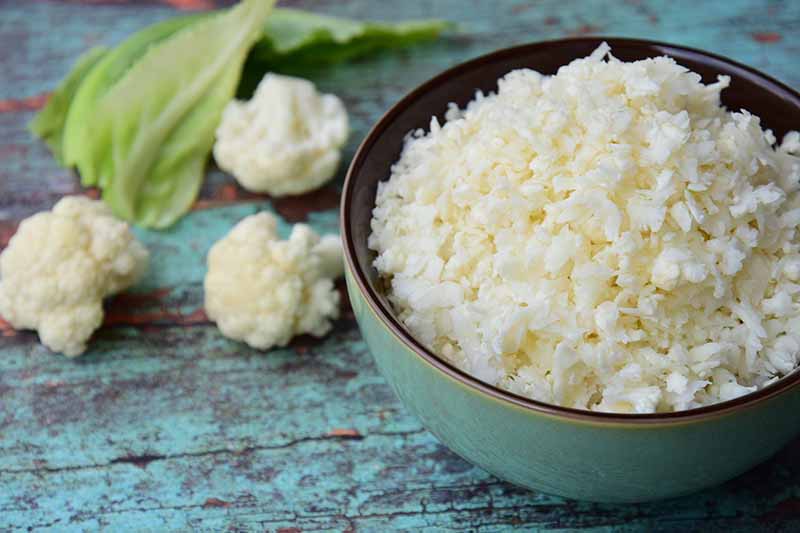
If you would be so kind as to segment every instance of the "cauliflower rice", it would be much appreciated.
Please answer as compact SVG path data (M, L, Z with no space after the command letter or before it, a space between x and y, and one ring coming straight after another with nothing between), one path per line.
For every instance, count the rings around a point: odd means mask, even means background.
M451 103L443 126L433 117L429 132L412 131L388 181L379 183L369 245L378 254L374 264L386 281L390 301L415 337L436 353L481 380L535 400L594 411L644 413L684 410L728 400L756 390L795 369L800 351L800 247L797 230L800 219L800 134L791 131L777 147L775 136L747 111L729 112L720 105L720 93L730 82L724 75L709 85L667 56L628 63L614 59L605 43L587 58L576 60L549 77L527 69L512 71L499 80L497 94L477 94L463 111Z

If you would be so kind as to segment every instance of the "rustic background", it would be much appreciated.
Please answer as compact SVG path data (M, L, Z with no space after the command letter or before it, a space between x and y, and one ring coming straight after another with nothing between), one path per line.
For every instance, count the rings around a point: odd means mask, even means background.
M721 487L681 499L651 504L617 506L574 502L513 487L468 464L439 444L396 400L376 370L346 305L334 332L323 340L297 338L288 348L261 354L221 337L201 311L205 252L241 217L261 209L273 209L287 222L308 221L324 233L337 231L338 183L301 198L277 201L243 194L222 173L212 171L195 210L169 233L139 232L153 254L150 275L129 295L119 297L109 304L106 323L85 357L73 361L46 351L31 332L16 332L0 319L0 530L275 530L287 532L323 530L449 530L500 531L511 527L559 529L581 528L669 530L800 529L800 440L792 444L771 461ZM689 1L482 1L440 0L396 1L347 0L282 3L353 18L389 19L439 17L461 22L461 32L436 43L307 74L324 90L339 94L349 107L353 128L346 159L379 115L409 89L447 67L499 47L570 35L598 34L652 38L707 49L759 68L793 86L800 86L800 2L769 0ZM51 206L60 196L81 191L73 174L58 167L43 145L31 138L24 127L78 54L94 44L113 44L143 26L188 9L203 9L226 3L207 0L115 1L0 0L0 247L4 246L21 218Z

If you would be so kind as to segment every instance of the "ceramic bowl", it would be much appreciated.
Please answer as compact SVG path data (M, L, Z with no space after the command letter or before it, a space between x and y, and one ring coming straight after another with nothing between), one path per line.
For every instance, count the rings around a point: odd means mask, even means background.
M445 362L416 341L394 314L372 263L375 254L366 247L377 183L389 177L390 165L397 160L406 134L415 128L427 128L433 114L442 120L449 101L464 106L479 88L485 92L496 90L496 80L512 69L528 67L549 75L572 60L589 54L605 39L616 57L627 61L669 54L681 64L702 75L707 84L723 73L732 78L731 87L722 93L724 104L730 109L748 108L779 136L800 125L800 94L749 67L705 52L662 43L623 39L581 38L531 44L498 51L449 69L411 92L384 115L366 137L351 164L343 192L341 224L345 247L349 296L363 336L385 378L402 401L442 443L461 456L501 478L529 488L576 499L613 502L632 502L659 499L688 493L728 480L773 455L800 431L800 374L794 373L751 395L708 407L669 414L637 415L604 414L559 407L527 399L481 382Z

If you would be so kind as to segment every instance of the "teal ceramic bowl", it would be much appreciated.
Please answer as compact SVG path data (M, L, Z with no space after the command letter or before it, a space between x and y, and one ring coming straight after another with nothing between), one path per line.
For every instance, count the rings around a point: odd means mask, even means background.
M432 114L442 119L449 101L464 105L478 89L495 90L497 78L514 68L529 67L548 74L575 58L587 56L603 39L611 44L614 55L627 61L667 54L712 82L719 73L732 76L731 88L722 94L729 109L746 108L758 116L779 136L800 124L800 95L771 78L726 59L688 48L643 41L592 38L545 42L499 51L452 68L417 88L386 113L363 142L350 167L342 199L342 233L345 244L349 296L361 331L382 373L401 400L442 443L467 460L508 481L528 488L577 499L610 502L634 502L659 499L689 493L730 479L774 454L800 431L800 374L796 372L757 392L713 406L676 413L648 415L620 415L588 412L539 403L493 387L460 371L426 349L409 334L393 312L372 263L375 255L366 247L377 183L389 177L390 165L398 158L405 134L416 128L427 128Z

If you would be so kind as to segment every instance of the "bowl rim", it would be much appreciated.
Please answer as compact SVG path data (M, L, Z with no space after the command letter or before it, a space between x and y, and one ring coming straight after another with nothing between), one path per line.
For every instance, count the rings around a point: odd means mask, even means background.
M478 393L536 414L547 415L567 421L581 421L604 425L626 425L631 426L677 424L703 421L728 415L763 403L796 387L800 382L800 367L762 389L734 399L688 410L660 413L636 414L597 412L555 405L522 396L484 382L451 364L422 345L398 320L391 309L387 309L371 286L355 258L355 242L349 230L355 175L360 171L366 156L378 139L398 115L428 91L456 75L520 52L582 43L599 45L606 41L612 49L616 46L662 48L665 56L671 49L697 56L701 59L722 63L773 86L771 92L778 88L800 105L800 93L774 78L755 69L720 55L689 47L653 40L597 36L588 36L539 41L497 50L460 63L443 71L414 88L388 109L371 128L354 154L345 177L340 205L340 229L344 246L345 263L362 296L371 310L398 340L417 356L447 376Z

